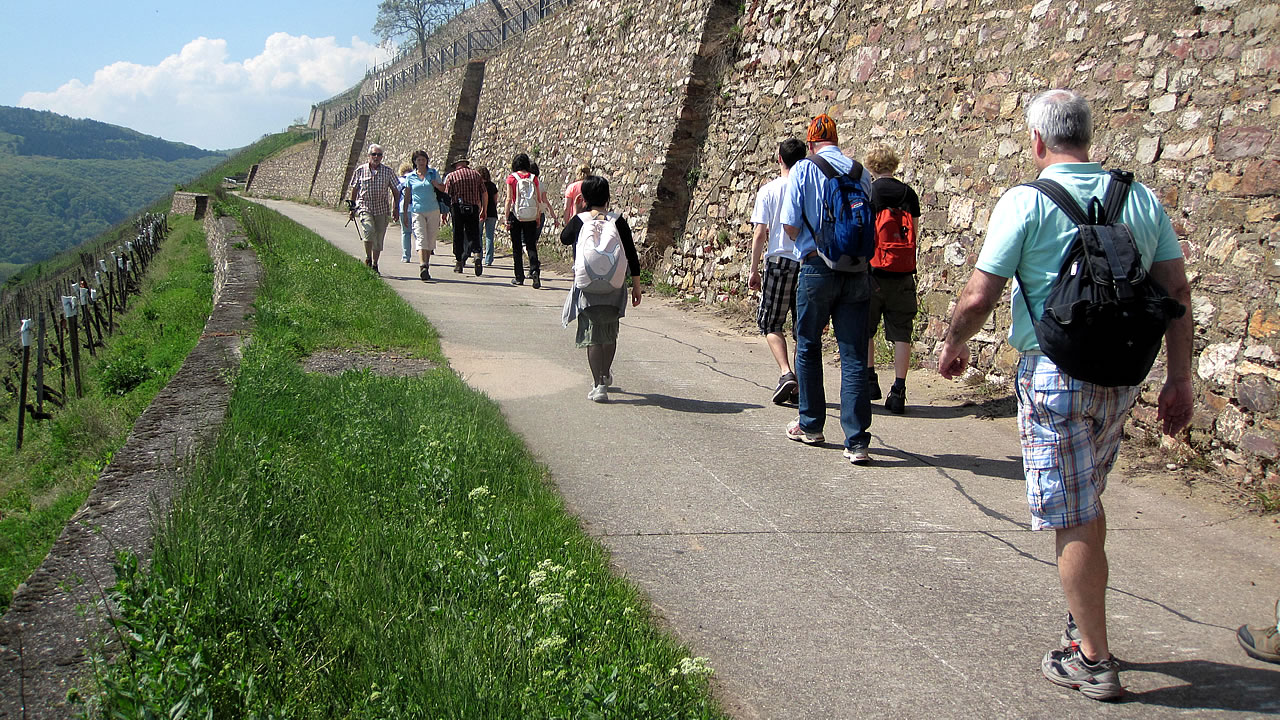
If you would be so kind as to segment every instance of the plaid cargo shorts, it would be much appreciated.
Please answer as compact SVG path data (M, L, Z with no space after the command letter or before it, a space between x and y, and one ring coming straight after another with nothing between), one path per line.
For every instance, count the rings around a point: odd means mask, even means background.
M1033 519L1033 529L1064 529L1088 524L1102 514L1101 495L1106 486L1106 476L1113 467L1123 435L1124 422L1138 395L1138 387L1107 387L1081 381L1066 375L1046 356L1026 353L1020 360L1017 373L1018 418L1028 502Z

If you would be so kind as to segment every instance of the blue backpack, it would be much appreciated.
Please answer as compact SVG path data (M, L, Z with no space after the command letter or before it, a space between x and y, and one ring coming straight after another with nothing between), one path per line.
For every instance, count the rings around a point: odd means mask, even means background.
M822 219L817 232L802 213L802 219L814 238L818 253L828 266L837 271L863 271L867 269L867 261L875 252L875 224L870 201L860 181L864 169L855 159L848 173L840 174L823 158L816 154L806 159L812 162L822 171L826 178L822 186Z

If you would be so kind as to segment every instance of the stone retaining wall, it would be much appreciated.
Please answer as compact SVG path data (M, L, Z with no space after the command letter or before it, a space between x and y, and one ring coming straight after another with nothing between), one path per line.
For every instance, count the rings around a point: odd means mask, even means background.
M273 197L307 201L311 195L311 182L315 173L317 162L323 159L320 153L322 146L321 141L311 141L292 146L273 156L260 162L251 182L246 185L245 194L257 197Z
M232 219L207 217L205 225L216 274L214 308L199 341L176 374L138 419L129 437L102 472L89 497L64 530L41 566L15 592L11 606L0 621L0 718L34 720L70 717L65 694L86 670L86 642L104 625L102 593L116 582L113 567L117 552L130 551L144 559L150 556L157 507L162 517L183 472L181 467L202 444L216 438L227 408L242 339L251 330L249 321L262 270L252 249L234 247L244 237Z
M320 163L311 197L327 205L336 207L341 203L346 185L349 181L353 167L350 155L352 148L363 148L368 118L363 120L350 121L328 135L326 152Z
M586 160L612 181L615 207L628 215L658 280L710 301L744 296L753 194L777 171L772 159L778 139L802 135L810 117L824 111L836 118L845 150L859 156L875 141L893 144L904 159L900 175L918 189L923 205L917 353L931 363L956 295L973 268L992 207L1005 189L1034 176L1022 115L1032 94L1052 86L1071 86L1088 96L1095 107L1095 158L1106 165L1130 168L1162 198L1182 241L1193 283L1198 407L1190 439L1236 477L1280 482L1280 334L1280 122L1280 6L1273 0L981 0L910 0L900 4L835 0L800 6L792 0L754 0L741 8L718 0L685 0L660 6L625 0L587 0L546 21L487 60L469 155L501 177L516 152L527 152L541 164L545 186L556 200L578 162ZM415 135L426 140L445 134L414 113L445 106L425 87L389 101L370 120L370 129L403 154ZM999 382L1010 373L1016 356L1004 341L1010 311L1003 305L974 342L976 364ZM329 152L315 187L332 203L342 188L336 149ZM1134 415L1135 432L1154 431L1154 384L1149 384ZM333 147L352 147L353 123L344 126Z
M1280 145L1274 140L1280 109L1280 5L1259 0L1110 0L1102 3L921 0L896 4L823 2L800 17L790 0L758 0L746 11L737 61L726 78L700 162L700 178L684 243L667 253L656 277L708 300L743 295L749 259L751 206L757 189L777 173L773 155L780 138L803 135L809 117L827 111L837 120L845 152L861 157L870 143L887 142L904 158L900 175L920 192L923 213L918 284L921 298L917 351L924 362L933 363L954 299L973 268L991 210L1004 189L1035 177L1022 114L1031 95L1050 87L1073 87L1091 99L1096 120L1094 157L1106 165L1131 168L1161 197L1183 242L1193 283L1199 402L1191 439L1236 475L1280 481L1272 469L1280 448L1278 399L1280 203ZM1005 341L1010 310L1004 303L972 345L977 366L1008 379L1017 356ZM1135 415L1135 430L1153 433L1156 385L1151 382Z
M690 74L690 65L701 44L703 27L713 0L680 0L670 3L646 3L623 0L586 0L543 22L488 61L470 152L474 165L488 165L499 184L508 172L513 155L524 151L539 163L543 181L555 206L561 204L562 193L577 165L584 160L610 178L614 206L626 216L642 240L662 176Z
M208 195L186 192L175 192L171 204L171 212L176 215L184 215L198 219L203 217L208 205Z
M384 162L396 170L415 150L422 149L428 152L430 165L443 170L452 136L454 120L458 113L466 69L462 66L421 82L419 89L395 94L388 98L370 118L365 144L360 157L361 162L367 160L367 144L378 143L384 147Z

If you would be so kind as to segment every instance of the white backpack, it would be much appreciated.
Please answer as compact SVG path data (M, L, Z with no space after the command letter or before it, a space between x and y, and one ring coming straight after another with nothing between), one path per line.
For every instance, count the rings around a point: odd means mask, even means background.
M624 248L617 230L617 221L621 216L616 212L594 215L590 212L584 212L578 216L583 222L576 246L574 268L574 281L576 286L586 293L605 293L623 288L629 267Z
M535 178L531 174L526 177L520 177L517 173L516 177L514 210L517 221L526 222L537 220L538 215L538 196Z

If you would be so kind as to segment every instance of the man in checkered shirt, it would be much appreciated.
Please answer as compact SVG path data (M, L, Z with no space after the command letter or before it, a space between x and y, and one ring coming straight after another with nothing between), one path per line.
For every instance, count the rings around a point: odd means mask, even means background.
M391 218L399 222L399 203L391 199L399 197L400 183L394 172L389 166L382 164L383 148L375 143L369 146L369 162L357 167L351 180L349 194L353 206L352 217L360 223L366 254L366 265L378 273L378 261L383 248L385 234Z
M1011 303L1013 319L1008 342L1021 352L1017 373L1018 420L1032 529L1054 529L1059 576L1069 610L1060 648L1049 651L1042 660L1042 674L1054 684L1079 690L1091 699L1110 700L1123 696L1116 663L1109 650L1105 596L1110 572L1105 551L1106 521L1101 499L1123 435L1124 422L1141 389L1136 386L1110 387L1082 381L1068 375L1042 352L1032 324L1031 304L1039 314L1077 233L1075 224L1051 201L1034 188L1022 185L1007 190L993 210L977 265L957 302L939 358L939 372L948 379L962 374L969 363L967 341L977 333L1002 297L1009 277L1019 277ZM1070 90L1049 90L1034 97L1025 111L1032 153L1041 178L1056 181L1079 202L1104 196L1111 175L1088 159L1093 127L1088 101ZM1119 219L1128 227L1150 276L1184 306L1190 307L1190 294L1181 247L1161 203L1147 187L1134 182ZM1158 414L1167 435L1178 433L1190 423L1193 408L1191 361L1193 326L1189 312L1166 328L1167 378L1158 398Z
M453 239L455 258L455 273L461 273L468 255L473 258L475 276L482 276L481 241L480 228L485 218L488 196L483 179L476 170L471 169L469 159L460 158L454 162L456 168L445 179L446 191L452 199L451 213L453 221Z

